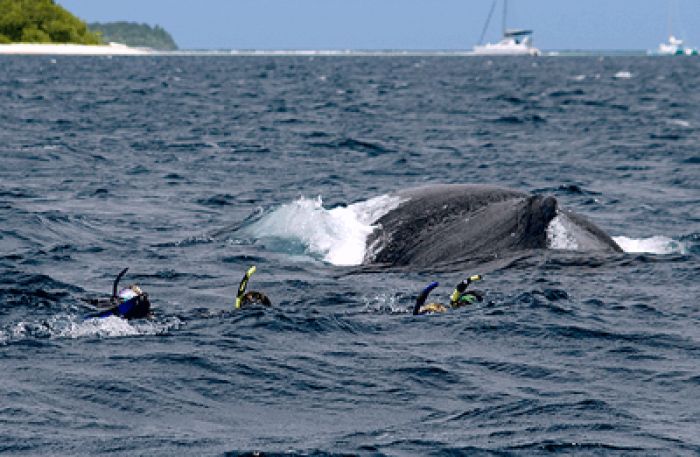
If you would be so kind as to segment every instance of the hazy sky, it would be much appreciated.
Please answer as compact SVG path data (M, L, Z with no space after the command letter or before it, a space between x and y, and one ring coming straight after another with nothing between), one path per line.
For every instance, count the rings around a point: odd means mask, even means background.
M180 47L186 49L469 49L477 42L493 0L112 0L57 0L60 4L87 21L129 20L161 25L171 33ZM509 26L535 29L535 44L544 49L652 49L667 38L669 4L673 5L674 33L683 37L688 44L700 47L700 0L509 0ZM499 36L502 1L500 0L486 39L495 40Z

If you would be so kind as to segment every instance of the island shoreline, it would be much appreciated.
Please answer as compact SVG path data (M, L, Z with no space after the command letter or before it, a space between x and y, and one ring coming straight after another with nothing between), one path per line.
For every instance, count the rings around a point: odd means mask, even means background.
M110 43L106 45L87 45L68 43L12 43L10 44L0 44L0 55L82 55L89 56L112 55L153 55L155 51L145 48L134 48L118 43Z

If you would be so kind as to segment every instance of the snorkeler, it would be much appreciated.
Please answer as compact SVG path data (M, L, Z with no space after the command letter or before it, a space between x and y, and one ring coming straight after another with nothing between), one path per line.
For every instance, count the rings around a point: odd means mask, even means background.
M481 275L473 275L468 278L460 282L455 288L450 297L450 307L456 308L476 302L483 302L484 292L477 290L466 290L471 283L482 279ZM413 315L420 315L432 313L441 313L446 312L449 308L443 304L437 303L425 303L429 295L439 284L438 282L431 282L421 293L418 297L415 305L413 309Z
M248 307L252 305L259 305L270 306L272 305L270 299L263 293L256 291L252 291L246 292L246 289L251 276L256 272L256 266L251 266L246 272L240 283L235 302L235 308L239 309L243 307Z
M95 318L102 318L114 316L120 317L126 319L138 319L151 317L150 304L147 294L141 290L139 286L134 284L117 292L119 282L129 269L125 268L117 276L113 284L112 296L108 299L84 299L84 301L98 308L107 308L100 311L85 316L86 319Z

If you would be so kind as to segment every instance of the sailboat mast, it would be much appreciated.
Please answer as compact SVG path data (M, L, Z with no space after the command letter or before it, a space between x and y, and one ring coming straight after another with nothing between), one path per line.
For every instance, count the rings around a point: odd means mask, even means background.
M489 25L491 19L495 9L497 0L494 0L492 4L485 24L484 25L483 29L478 42L479 45L483 44L483 41Z
M504 0L503 14L502 21L502 26L503 36L505 36L507 31L506 24L507 10L508 4L508 0Z

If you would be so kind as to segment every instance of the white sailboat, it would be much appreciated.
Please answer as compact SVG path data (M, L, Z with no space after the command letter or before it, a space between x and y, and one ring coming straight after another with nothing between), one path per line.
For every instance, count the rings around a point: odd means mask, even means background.
M657 53L661 55L698 55L698 50L690 47L685 47L683 40L676 37L673 32L673 6L679 6L674 4L669 0L668 24L669 38L668 43L662 43L659 45Z
M662 55L685 55L686 51L683 44L683 40L677 39L674 35L670 35L668 43L661 43L658 49L658 53Z
M512 56L525 55L536 56L541 54L540 50L534 47L532 38L533 30L517 29L507 29L507 10L508 0L504 0L503 9L503 38L497 43L491 43L481 44L496 5L496 0L494 0L481 37L479 45L474 46L473 50L473 54L478 55L508 55Z

